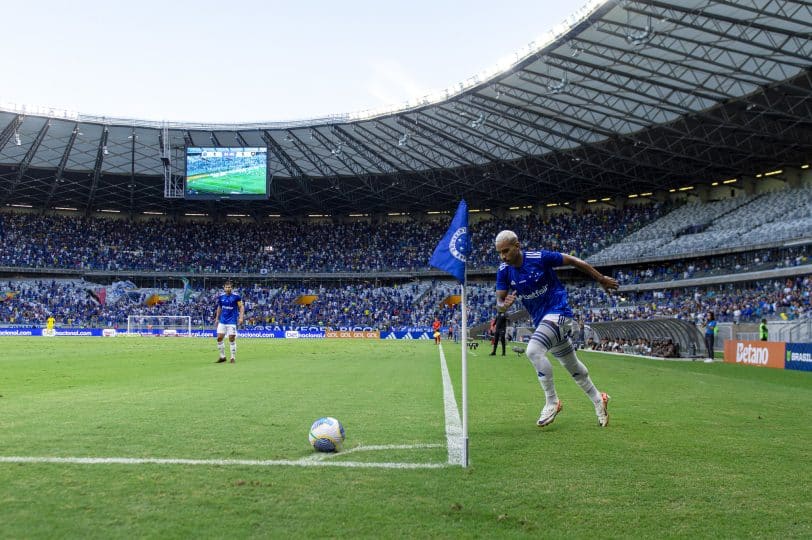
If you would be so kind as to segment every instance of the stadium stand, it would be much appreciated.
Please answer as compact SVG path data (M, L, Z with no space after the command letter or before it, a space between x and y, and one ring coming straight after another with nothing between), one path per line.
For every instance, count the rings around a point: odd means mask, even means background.
M624 239L589 257L590 264L605 264L629 261L636 258L672 256L676 257L700 252L741 247L808 237L812 234L812 188L797 188L756 195L743 196L705 204L694 202L675 209L658 220L629 235Z
M136 221L22 213L0 213L0 237L7 248L0 255L0 266L122 271L127 270L169 272L239 272L243 273L413 271L427 270L433 248L448 226L447 218L428 222L350 223L299 223L287 221L274 221L260 224L239 222L228 223L194 222L180 223L158 220ZM481 221L472 227L473 245L477 247L471 257L470 267L495 267L499 263L491 243L500 229L515 229L527 243L580 256L584 256L620 238L659 214L659 204L649 207L631 207L624 210L555 216L546 222L539 215Z
M316 325L334 328L357 327L384 329L426 326L438 315L445 324L459 317L459 306L441 304L458 290L451 282L426 275L430 251L447 228L448 216L429 221L353 222L345 223L277 221L255 222L179 222L153 219L140 221L0 211L0 237L7 248L0 252L0 266L7 277L0 288L0 324L39 326L52 314L62 325L123 327L128 315L190 314L194 326L210 326L214 301L224 275L242 277L238 286L247 303L247 325ZM721 322L752 322L762 317L801 320L810 317L809 245L782 246L775 239L811 237L812 188L777 191L704 204L654 203L628 206L617 210L598 210L542 216L528 213L478 220L471 225L474 247L469 266L474 276L468 288L469 325L485 325L492 315L492 274L498 262L491 243L498 230L515 229L526 246L557 250L591 259L615 261L605 271L614 274L625 289L611 297L570 269L561 271L575 309L583 323L674 318L696 322L708 311L714 311ZM317 296L311 304L297 304L297 297L306 294ZM105 303L87 292L101 289L107 292ZM189 288L178 288L179 274L192 280ZM773 242L768 247L751 248L768 235ZM730 252L702 256L723 244ZM768 271L768 279L750 279L748 274ZM146 306L146 295L158 295L162 301ZM369 272L382 272L383 278L369 279ZM348 273L339 280L329 277L336 272ZM660 259L642 263L654 252ZM386 273L412 272L387 278ZM316 272L319 278L303 280Z

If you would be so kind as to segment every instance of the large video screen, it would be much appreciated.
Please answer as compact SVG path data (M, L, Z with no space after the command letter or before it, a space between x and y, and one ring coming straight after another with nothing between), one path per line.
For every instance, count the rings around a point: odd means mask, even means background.
M269 181L267 148L253 147L186 147L185 197L189 199L268 199L268 187Z

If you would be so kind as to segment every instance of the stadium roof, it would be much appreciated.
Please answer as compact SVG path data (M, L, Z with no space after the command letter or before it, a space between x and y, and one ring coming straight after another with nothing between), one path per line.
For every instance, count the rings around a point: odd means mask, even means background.
M47 209L67 207L89 212L107 209L125 212L246 212L256 215L346 214L450 209L463 196L474 209L559 203L648 192L806 163L812 154L812 2L801 0L613 0L592 3L549 41L517 55L515 63L500 72L474 78L439 97L428 97L398 110L344 115L298 122L235 125L169 124L36 110L0 109L0 203ZM171 178L183 175L183 148L187 146L268 146L272 175L270 200L204 202L165 198L164 163L169 156Z

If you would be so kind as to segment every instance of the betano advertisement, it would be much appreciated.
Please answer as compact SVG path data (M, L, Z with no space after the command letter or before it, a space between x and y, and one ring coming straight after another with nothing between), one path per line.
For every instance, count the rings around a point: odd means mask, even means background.
M730 340L725 342L724 353L724 362L731 363L749 365L760 367L766 367L806 371L812 371L812 343L794 343L751 341L734 341Z
M785 365L785 343L781 342L749 341L729 340L725 341L724 352L724 362L748 365L760 367L769 367L773 368L784 369Z

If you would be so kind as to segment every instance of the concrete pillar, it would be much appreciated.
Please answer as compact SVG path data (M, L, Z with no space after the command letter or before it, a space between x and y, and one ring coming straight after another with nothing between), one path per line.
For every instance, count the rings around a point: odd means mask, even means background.
M710 188L706 185L697 185L693 191L694 191L696 195L702 203L707 203L709 200Z
M787 186L790 188L799 188L802 186L801 175L801 169L794 167L784 167L784 176L786 180Z
M659 189L654 191L654 199L658 202L663 203L667 202L669 198L669 193L665 190Z
M501 219L505 219L508 215L508 211L507 207L499 207L495 208L492 208L491 211L492 215L497 218Z
M756 180L754 177L747 175L749 176L742 176L740 183L740 186L744 191L747 196L756 194Z

